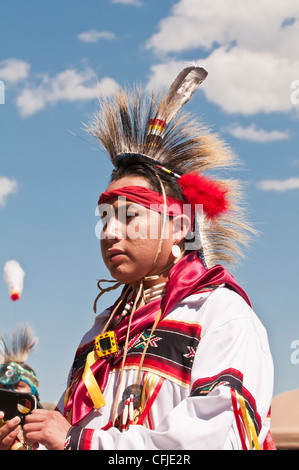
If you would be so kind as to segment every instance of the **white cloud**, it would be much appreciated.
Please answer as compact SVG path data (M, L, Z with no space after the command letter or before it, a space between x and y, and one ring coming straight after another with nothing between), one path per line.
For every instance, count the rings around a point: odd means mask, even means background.
M17 182L14 180L10 179L6 177L0 177L0 206L4 207L6 202L6 198L11 194L16 192L17 188Z
M242 50L236 47L229 50L223 47L218 47L207 58L192 62L196 65L203 66L208 72L208 77L200 88L205 94L207 99L219 106L228 113L240 113L244 115L252 115L257 113L286 112L298 109L291 101L291 87L292 79L299 70L299 62L289 62L284 59L276 57L271 53L260 53ZM161 86L170 85L175 76L183 67L187 66L185 62L171 60L170 63L166 61L151 68L148 88L157 88Z
M233 124L224 129L224 131L229 132L233 136L240 139L243 139L254 142L266 143L271 141L284 140L289 138L289 135L287 131L279 131L277 130L267 131L263 129L258 129L254 123L246 127L237 124Z
M27 78L30 70L30 64L24 61L13 58L9 58L0 62L0 79L4 80L7 83L15 84L16 83Z
M236 41L239 47L259 51L277 49L278 54L283 56L292 54L296 58L296 50L288 51L290 44L296 46L299 26L297 21L292 21L288 26L282 27L286 19L293 18L298 18L299 6L297 0L287 0L275 3L271 0L253 0L245 3L238 0L228 0L224 2L220 0L179 0L174 6L170 15L160 22L159 31L150 38L147 45L158 53L178 52L200 48L211 50L216 44L223 45L229 45Z
M83 42L92 42L96 43L101 39L111 40L115 39L115 34L111 32L107 31L98 31L94 29L90 29L92 30L84 32L78 35L78 39Z
M240 113L248 115L260 112L268 113L278 111L287 112L296 109L290 98L290 85L298 76L299 65L298 52L299 22L299 2L295 0L286 0L282 2L274 2L270 0L253 0L249 2L242 2L235 0L179 0L174 6L170 15L161 21L157 32L147 41L147 47L152 49L167 64L167 54L193 51L204 58L195 62L208 69L209 75L203 87L208 99L218 105L228 113ZM163 70L155 68L157 73ZM153 79L159 81L157 77Z
M267 113L280 111L287 112L295 109L290 99L290 84L299 69L299 60L295 62L276 56L271 52L261 52L246 50L236 47L229 50L221 47L211 53L209 57L201 62L209 72L209 78L204 88L207 98L211 101L220 105L227 113L241 113L245 115L250 115L261 112Z
M74 69L68 69L52 77L44 75L40 84L23 90L17 98L16 103L20 113L24 118L34 114L39 111L43 110L48 105L53 105L60 101L67 101L72 102L89 100L102 95L109 95L115 92L118 86L114 80L108 77L104 77L99 82L96 75L92 69L88 68L82 71L78 71Z
M279 192L283 192L294 189L299 189L299 178L293 177L295 178L291 178L284 180L265 180L258 183L257 186L260 189L266 191L271 191L271 190Z

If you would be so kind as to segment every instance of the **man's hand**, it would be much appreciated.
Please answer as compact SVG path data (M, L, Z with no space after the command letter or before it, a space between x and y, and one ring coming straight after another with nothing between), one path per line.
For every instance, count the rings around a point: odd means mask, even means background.
M12 419L8 421L1 427L0 428L0 450L9 450L12 445L17 437L20 430L19 426L20 422L20 418L17 416ZM4 413L0 410L0 420L4 418Z
M35 409L26 417L24 427L23 425L23 430L25 441L29 446L36 446L37 443L44 445L49 450L63 450L66 437L68 431L71 426L60 412L41 409Z

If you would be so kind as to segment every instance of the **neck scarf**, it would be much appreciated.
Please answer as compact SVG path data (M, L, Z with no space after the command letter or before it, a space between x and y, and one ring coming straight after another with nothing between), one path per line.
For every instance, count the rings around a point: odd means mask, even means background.
M245 301L251 306L250 300L245 292L237 283L231 274L219 264L207 270L199 258L195 250L181 259L169 272L169 279L164 297L153 301L136 310L133 317L130 330L130 337L142 332L143 330L152 326L161 307L162 309L161 321L177 304L177 303L198 290L213 285L224 284L242 296ZM66 417L71 410L72 412L72 425L75 426L93 409L93 403L90 397L82 379L81 379L70 393L64 411ZM106 386L111 366L109 360L103 358L96 361L91 368L101 390L103 392ZM118 343L120 347L124 344L127 331L129 318L125 317L121 323L114 330Z

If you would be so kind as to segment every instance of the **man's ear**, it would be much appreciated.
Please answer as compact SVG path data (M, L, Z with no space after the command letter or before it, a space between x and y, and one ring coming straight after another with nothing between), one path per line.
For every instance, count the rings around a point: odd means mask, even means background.
M177 244L179 243L186 238L187 234L191 231L191 223L190 218L185 214L181 214L183 215L178 215L173 218L173 239Z

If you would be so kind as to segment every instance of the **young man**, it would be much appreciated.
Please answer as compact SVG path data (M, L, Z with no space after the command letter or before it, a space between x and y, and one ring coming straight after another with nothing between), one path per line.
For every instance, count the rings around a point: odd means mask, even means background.
M155 449L166 450L262 448L269 439L269 414L273 384L273 364L265 330L254 313L247 295L220 262L233 263L240 252L240 245L248 243L247 233L254 232L243 218L237 181L208 179L204 174L209 169L230 167L234 158L225 145L187 116L178 116L178 112L206 76L206 71L197 67L190 67L181 72L164 98L160 100L143 100L139 94L120 93L112 103L104 102L90 129L107 151L114 166L111 181L99 200L99 208L103 222L101 249L104 262L115 281L115 286L124 285L122 293L112 306L96 317L93 327L83 338L76 353L69 377L67 390L58 405L59 412L36 411L26 419L24 429L27 443L39 442L51 449ZM100 295L105 292L99 281Z

